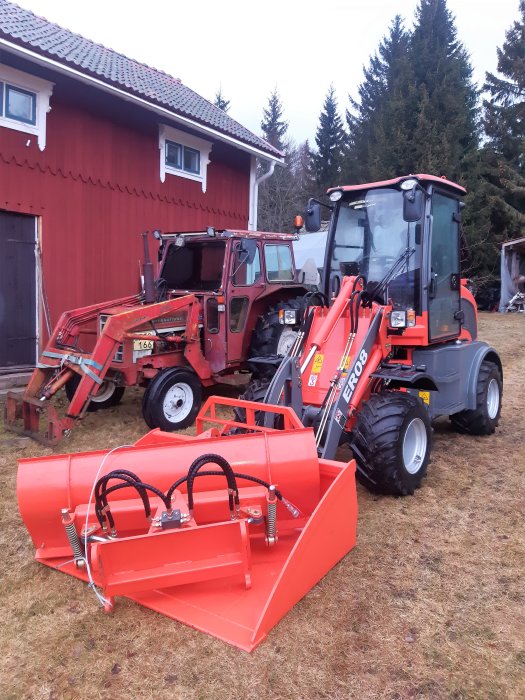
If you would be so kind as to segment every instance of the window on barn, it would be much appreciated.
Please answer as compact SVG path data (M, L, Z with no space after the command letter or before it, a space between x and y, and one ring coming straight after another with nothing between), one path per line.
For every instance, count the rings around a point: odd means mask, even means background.
M36 136L40 150L44 150L46 143L46 116L50 108L49 103L53 88L53 84L29 74L24 73L7 66L0 64L0 127L16 130Z
M213 144L200 138L165 125L160 125L159 134L160 164L160 178L163 183L167 175L173 175L201 182L202 192L206 191L207 168L209 163L209 155Z

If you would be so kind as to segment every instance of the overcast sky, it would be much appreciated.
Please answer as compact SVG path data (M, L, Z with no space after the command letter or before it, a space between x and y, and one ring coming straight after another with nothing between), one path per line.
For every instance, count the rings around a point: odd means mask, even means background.
M259 135L262 111L272 90L277 87L289 125L289 135L298 142L308 138L313 142L322 105L330 83L334 84L342 116L348 103L348 94L355 96L363 68L385 34L395 13L402 14L407 28L411 27L418 0L334 0L322 3L318 0L264 0L259 3L247 0L152 0L145 2L122 0L18 0L18 4L84 36L179 78L189 87L212 101L220 84L224 96L231 101L229 114ZM455 16L458 35L470 54L476 82L482 84L486 71L496 71L496 47L502 45L506 31L518 17L519 0L448 0L448 7Z

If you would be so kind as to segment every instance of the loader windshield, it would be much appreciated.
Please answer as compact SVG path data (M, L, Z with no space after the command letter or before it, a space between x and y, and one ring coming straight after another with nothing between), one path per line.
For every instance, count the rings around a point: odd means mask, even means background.
M330 278L360 273L370 282L379 282L385 277L401 254L409 248L416 248L415 254L410 256L405 265L389 284L388 294L397 306L419 307L419 298L418 289L420 261L419 237L415 235L420 223L407 223L403 217L403 193L398 189L382 188L352 193L340 202L336 215L335 230L331 249Z

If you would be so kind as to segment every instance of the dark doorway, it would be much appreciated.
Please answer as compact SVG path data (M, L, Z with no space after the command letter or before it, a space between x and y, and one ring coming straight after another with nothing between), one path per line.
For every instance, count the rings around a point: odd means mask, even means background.
M36 260L35 256L36 234L36 218L11 212L0 211L0 370L8 370L20 367L34 366L36 361L37 343L36 289Z

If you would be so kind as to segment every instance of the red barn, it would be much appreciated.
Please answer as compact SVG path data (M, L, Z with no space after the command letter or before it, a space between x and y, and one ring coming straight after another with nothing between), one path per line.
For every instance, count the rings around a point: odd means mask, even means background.
M135 292L138 284L138 261L141 256L140 233L144 230L195 230L207 227L256 228L257 201L256 158L275 164L283 159L279 152L176 79L83 38L5 0L0 0L0 372L34 364L48 326L54 324L63 310Z

